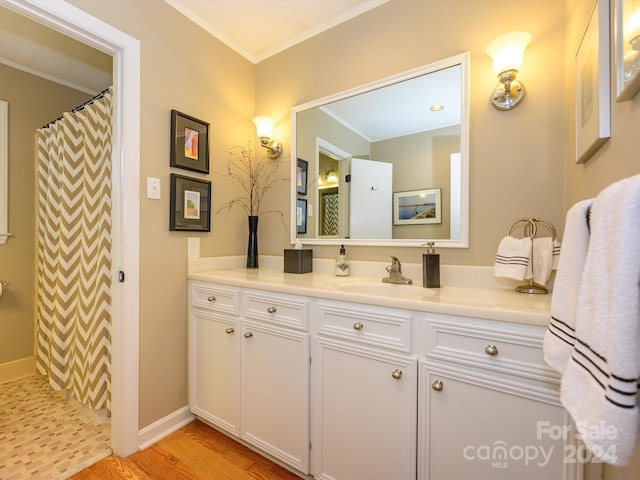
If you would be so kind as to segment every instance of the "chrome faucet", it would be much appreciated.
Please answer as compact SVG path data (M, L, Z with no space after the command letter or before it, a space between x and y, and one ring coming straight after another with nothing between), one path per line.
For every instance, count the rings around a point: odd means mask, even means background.
M386 267L386 271L390 274L388 277L382 279L382 282L387 283L406 285L412 284L412 279L402 276L401 263L397 257L391 256L392 261L391 265Z

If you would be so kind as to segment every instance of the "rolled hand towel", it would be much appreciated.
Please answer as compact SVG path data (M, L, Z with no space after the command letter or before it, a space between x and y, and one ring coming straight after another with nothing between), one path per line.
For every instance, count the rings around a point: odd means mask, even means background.
M530 260L532 249L532 241L530 237L525 237L520 239L510 236L506 236L501 241L499 245L495 260L494 271L494 276L510 278L517 280L522 280L527 278L527 271L530 270Z

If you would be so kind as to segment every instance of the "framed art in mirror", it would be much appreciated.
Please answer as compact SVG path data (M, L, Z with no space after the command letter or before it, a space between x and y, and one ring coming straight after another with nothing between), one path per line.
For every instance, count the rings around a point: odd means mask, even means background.
M610 77L609 48L610 44L609 33L609 2L605 0L598 0L595 4L576 54L575 59L575 133L576 163L585 163L593 154L610 136Z
M209 173L209 123L203 121L175 110L171 110L171 131L170 166L203 173Z
M640 89L640 3L636 0L615 0L614 6L615 50L616 86L616 102L631 100Z
M174 174L170 174L170 231L195 231L210 232L210 225L211 183L212 182Z
M297 233L306 233L307 229L307 199L297 199L296 218L297 229Z
M305 195L307 194L307 189L308 167L308 162L302 159L298 158L297 160L296 177L296 190L298 194Z
M442 222L441 217L442 202L441 201L441 189L437 188L402 192L395 192L393 195L393 225L400 225L438 224Z

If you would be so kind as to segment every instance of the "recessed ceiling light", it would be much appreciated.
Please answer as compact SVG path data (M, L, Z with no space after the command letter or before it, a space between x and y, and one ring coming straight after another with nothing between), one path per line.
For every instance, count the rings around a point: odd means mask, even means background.
M442 111L444 109L444 105L434 105L430 107L430 110L434 112Z

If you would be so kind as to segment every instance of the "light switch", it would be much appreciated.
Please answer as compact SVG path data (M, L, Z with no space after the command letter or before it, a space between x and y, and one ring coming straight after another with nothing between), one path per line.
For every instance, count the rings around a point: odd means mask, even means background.
M200 239L197 237L188 237L188 258L190 259L195 258L199 258L200 256Z
M161 194L160 179L153 177L147 177L147 199L161 199Z
M309 217L313 217L313 206L314 205L310 204L308 206L308 211L307 213Z

